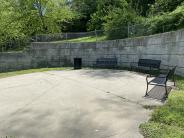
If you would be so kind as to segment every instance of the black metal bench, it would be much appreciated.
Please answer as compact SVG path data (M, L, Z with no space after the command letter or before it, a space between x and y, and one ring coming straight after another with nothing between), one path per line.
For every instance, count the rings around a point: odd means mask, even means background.
M148 78L152 78L149 76L146 77L147 84L147 88L145 96L149 95L148 94L147 91L148 93L148 85L152 85L161 86L165 87L166 95L167 96L168 96L167 87L167 82L169 78L173 77L174 84L175 86L174 74L175 68L176 70L177 65L173 67L173 69L168 71L166 75L164 74L159 74L159 75L154 77L152 80L148 81Z
M95 66L100 66L109 67L113 67L114 70L114 67L117 67L117 58L97 58L97 60L93 62L93 70ZM95 62L97 63L94 63Z
M151 75L151 71L158 71L158 73L160 69L160 65L161 61L159 60L145 59L139 59L138 63L131 63L131 72L133 68L135 68L145 70L149 70L150 72L150 77Z

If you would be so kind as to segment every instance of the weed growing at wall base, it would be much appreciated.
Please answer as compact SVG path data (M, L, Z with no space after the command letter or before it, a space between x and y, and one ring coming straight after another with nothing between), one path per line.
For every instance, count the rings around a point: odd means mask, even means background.
M15 138L12 134L9 138ZM6 138L8 138L7 136Z

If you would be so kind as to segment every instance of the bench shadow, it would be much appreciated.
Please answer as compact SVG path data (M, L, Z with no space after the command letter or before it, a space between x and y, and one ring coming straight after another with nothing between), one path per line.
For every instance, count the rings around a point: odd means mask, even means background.
M159 86L154 86L147 94L147 95L143 97L147 98L151 98L154 99L161 100L161 102L165 102L166 96L166 94L165 87ZM171 86L167 86L167 89L168 95L172 89L172 87Z
M132 71L127 70L111 69L93 69L95 70L91 69L85 69L84 68L85 72L80 72L79 75L86 75L91 77L92 78L99 77L107 79L114 78L114 77L118 78L127 77L133 79L137 78L138 77L133 75L145 76L144 77L148 75L149 74L145 74Z

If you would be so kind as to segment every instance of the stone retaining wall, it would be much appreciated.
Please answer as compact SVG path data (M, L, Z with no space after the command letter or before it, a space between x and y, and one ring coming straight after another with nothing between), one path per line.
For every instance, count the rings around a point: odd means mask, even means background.
M82 58L82 62L83 66L92 66L93 61L94 61L98 58L118 58L118 66L130 66L130 62L137 62L140 58L153 59L161 60L161 68L165 69L170 68L176 64L178 64L176 71L177 74L184 75L184 30L180 30L178 31L170 32L166 33L143 37L137 38L124 39L107 41L91 42L87 42L83 43L84 42L68 43L32 43L30 49L25 50L21 53L0 53L0 71L5 72L25 69L47 67L54 67L69 66L73 66L74 62L74 58L78 57Z

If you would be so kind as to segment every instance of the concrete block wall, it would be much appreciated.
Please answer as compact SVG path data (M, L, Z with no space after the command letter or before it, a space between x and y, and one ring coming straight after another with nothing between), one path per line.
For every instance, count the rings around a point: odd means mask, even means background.
M82 62L83 66L92 66L93 62L98 58L118 58L118 66L129 67L131 62L137 62L140 58L161 60L161 68L167 69L172 68L175 64L179 64L176 70L176 73L184 76L184 30L180 30L178 31L170 32L162 34L153 35L144 37L125 39L105 41L93 42L88 42L82 43L84 42L62 43L46 43L48 42L40 43L32 43L31 48L21 53L0 53L0 67L1 67L0 71L3 72L18 70L31 68L52 67L73 66L74 62L74 58L78 57L82 58Z

